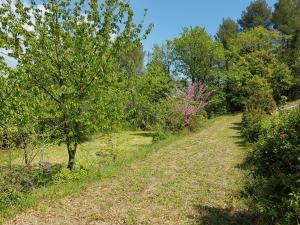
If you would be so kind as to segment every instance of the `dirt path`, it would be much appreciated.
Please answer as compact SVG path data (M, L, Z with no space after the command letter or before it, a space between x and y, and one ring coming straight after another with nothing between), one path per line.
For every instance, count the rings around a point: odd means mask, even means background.
M247 206L240 196L246 172L239 167L245 157L246 151L239 143L240 139L237 125L241 120L240 116L225 116L215 121L209 128L178 141L152 154L143 161L137 162L117 176L97 183L93 184L82 193L63 199L58 202L41 204L38 209L25 212L5 224L32 225L70 225L84 224L95 225L132 224L156 225L207 224L238 225L253 224L247 214Z

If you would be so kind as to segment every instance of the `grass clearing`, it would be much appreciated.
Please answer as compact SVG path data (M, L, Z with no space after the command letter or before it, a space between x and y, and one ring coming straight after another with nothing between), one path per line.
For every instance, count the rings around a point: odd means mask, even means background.
M224 116L216 119L203 131L181 138L173 137L165 141L146 147L142 147L143 151L138 151L133 155L126 160L118 166L106 167L106 171L101 174L108 174L102 177L101 181L94 182L84 186L84 191L74 191L71 196L63 198L56 202L49 197L36 207L21 214L5 224L142 224L207 224L211 225L218 224L230 225L235 224L243 225L252 224L254 220L247 205L247 201L240 196L247 177L247 171L242 169L241 165L246 157L247 149L242 145L239 132L240 115L234 116ZM68 194L62 194L59 198Z
M77 181L70 181L37 189L21 199L20 204L12 206L3 211L0 211L0 224L9 218L29 208L33 208L37 207L39 203L45 200L52 202L64 197L79 193L85 189L90 184L101 180L107 178L115 176L125 168L135 161L142 160L147 157L150 153L159 149L181 138L180 136L171 136L167 139L157 142L153 142L152 134L150 132L136 131L125 132L113 134L109 136L95 136L89 141L81 145L78 150L77 164L82 166L89 167L89 173L87 177L82 177ZM51 164L58 161L66 167L67 154L66 149L62 146L52 146L44 150L43 159L39 154L33 162L33 166L37 166L39 160L48 160ZM9 160L12 159L12 166L23 166L22 152L18 149L10 152L0 152L0 165L1 163L0 173L5 173L9 168ZM212 123L212 121L208 121L205 127Z

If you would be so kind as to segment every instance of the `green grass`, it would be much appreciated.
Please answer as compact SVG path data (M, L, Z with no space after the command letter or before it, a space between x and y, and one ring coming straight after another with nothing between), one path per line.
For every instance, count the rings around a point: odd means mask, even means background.
M239 132L240 115L234 116L225 116L209 121L205 129L196 133L183 136L172 136L166 140L151 144L148 134L142 134L127 132L118 135L117 152L123 157L117 157L116 161L107 164L83 180L72 182L57 186L52 186L35 192L19 206L9 210L5 216L11 216L30 206L35 208L19 216L7 224L27 223L37 221L32 224L84 224L88 223L119 224L202 224L215 225L219 224L230 225L234 224L245 225L255 223L247 204L247 200L241 197L241 192L247 179L247 172L242 166L248 150L242 144ZM95 138L84 147L92 152L98 152L94 149L103 143L103 140ZM89 160L93 161L95 157L91 156Z
M117 133L107 136L95 136L89 141L79 146L76 164L82 166L89 168L89 173L87 177L82 177L77 181L68 181L68 182L37 189L29 194L25 195L19 204L8 208L4 211L0 212L0 223L30 207L34 208L42 201L53 201L82 191L86 188L88 184L107 178L114 176L123 169L135 161L144 159L149 154L172 142L181 137L177 136L170 136L168 139L153 143L152 136L149 132L136 131ZM64 146L50 146L43 151L43 153L39 153L33 161L32 166L37 166L39 160L46 160L53 164L58 163L65 166L67 159L67 152ZM21 150L15 150L8 152L0 152L0 163L1 165L0 174L8 171L10 163L13 167L23 165L22 154Z
M99 161L99 157L100 158L107 161L110 155L114 154L122 156L123 153L128 154L132 151L138 146L146 146L152 144L152 138L150 134L148 137L146 132L123 132L121 133L115 133L108 136L95 136L91 138L91 140L84 143L80 145L76 156L77 160L77 164L85 165L86 164L92 164ZM54 145L55 146L48 146L47 148L43 149L34 150L33 154L37 154L33 161L33 165L36 165L39 161L44 160L49 162L53 164L57 163L60 164L66 164L68 157L66 147L65 145L58 146ZM12 163L15 165L23 165L22 153L20 150L12 151ZM0 164L8 164L10 153L8 152L0 152Z

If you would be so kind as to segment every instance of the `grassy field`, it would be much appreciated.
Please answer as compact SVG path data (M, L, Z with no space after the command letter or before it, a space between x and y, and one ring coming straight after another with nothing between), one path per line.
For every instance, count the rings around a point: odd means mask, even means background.
M35 207L42 201L46 199L53 201L58 199L84 190L88 184L98 181L107 177L111 177L133 162L147 157L147 155L165 145L171 143L174 137L155 143L153 143L152 134L148 132L132 131L113 134L108 136L95 136L89 141L79 146L76 164L90 169L88 176L82 177L77 181L69 181L55 185L37 189L24 198L20 204L10 207L3 211L0 210L0 224L8 218L30 207ZM60 163L66 167L67 157L67 152L64 146L48 146L41 154L40 150L33 161L32 166L36 166L40 160L46 160L53 164ZM17 150L9 152L0 152L0 174L5 174L9 169L11 162L13 167L16 166L23 166L22 152Z
M151 146L151 137L146 133L128 132L116 135L113 139L116 143L117 159L119 154L123 154L120 160L106 166L107 171L102 173L107 175L96 181L86 184L83 191L76 191L76 189L83 190L79 185L70 185L61 188L63 193L56 193L57 196L52 198L48 197L34 208L21 214L4 224L129 224L207 224L212 225L216 224L233 225L253 224L253 218L247 205L247 201L240 196L247 177L247 172L242 165L247 154L247 150L241 141L239 131L240 115L226 116L215 119L205 130L180 138L174 137ZM100 148L106 148L103 144L103 140L97 138L81 147L81 154L93 155L88 160L94 160L94 156ZM48 159L61 156L49 154ZM45 192L50 196L51 192L48 188ZM40 190L35 196L43 196ZM64 153L57 149L59 155ZM52 191L57 191L57 188L52 188ZM110 172L113 167L115 172Z
M89 164L100 163L104 161L102 160L108 161L112 159L110 158L114 155L124 158L124 154L129 155L138 147L148 146L152 144L152 139L151 135L146 132L141 132L127 132L117 133L109 135L103 136L95 136L91 138L91 140L84 143L80 145L77 154L77 164L84 165ZM49 146L43 149L36 150L33 154L37 156L33 159L33 165L35 165L40 161L47 161L51 163L66 164L68 157L66 146L62 145L63 146ZM18 151L13 151L10 156L9 152L0 152L0 161L1 165L9 165L10 157L13 159L12 162L13 164L22 165L23 163L22 152Z

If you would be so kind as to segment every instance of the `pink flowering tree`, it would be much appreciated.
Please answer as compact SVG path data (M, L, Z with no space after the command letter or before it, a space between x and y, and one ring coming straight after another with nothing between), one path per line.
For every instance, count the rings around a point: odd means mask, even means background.
M176 110L183 118L185 127L189 127L191 125L193 118L195 118L200 111L208 104L209 100L213 93L213 91L208 91L205 86L199 82L197 82L189 85L186 90L181 90L178 88L176 88L176 94L175 98L177 103L176 106Z

